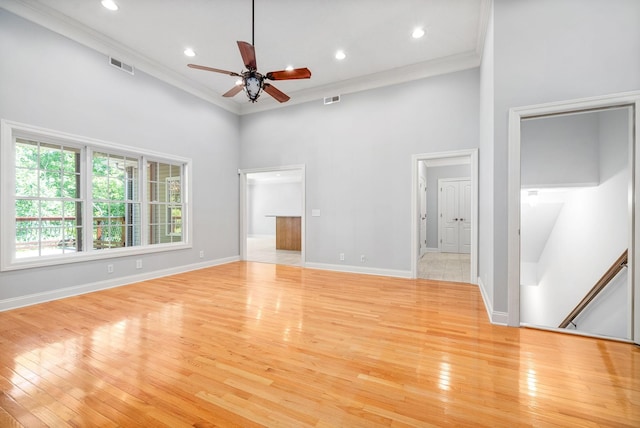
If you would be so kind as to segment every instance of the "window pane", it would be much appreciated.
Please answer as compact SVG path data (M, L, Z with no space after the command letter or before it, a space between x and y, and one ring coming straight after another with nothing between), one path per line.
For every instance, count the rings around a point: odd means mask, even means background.
M131 203L127 204L126 217L126 246L141 245L141 227L140 208L140 204L135 204Z
M16 215L16 219L19 221L29 218L35 218L39 216L39 202L35 200L31 200L17 199L15 202Z
M43 221L51 221L51 219L61 219L63 212L63 201L40 201L40 214Z
M93 155L92 164L93 162L92 169L92 173L94 177L104 177L108 176L108 158L107 154L95 152Z
M63 155L63 172L68 173L79 173L79 169L80 159L79 160L80 151L77 149L73 149L65 148Z
M54 172L52 171L40 171L40 191L39 196L44 197L62 197L62 177L59 171Z
M109 155L108 164L109 165L108 174L111 177L119 179L124 179L125 162L125 158L121 156L113 155Z
M80 196L78 187L79 183L80 175L78 174L72 174L66 173L63 175L62 190L62 197L67 198L79 198Z
M125 200L125 181L123 177L117 178L110 178L108 188L109 186L109 200Z
M38 163L38 147L37 143L19 139L16 144L16 149L15 153L16 159L16 167L23 168L33 169L37 169Z
M94 176L92 182L92 195L94 199L105 200L109 200L109 181L107 177L99 177Z
M34 170L20 169L16 169L16 196L27 196L36 197L39 195L38 184L38 172Z
M181 236L182 232L182 212L181 208L177 207L168 207L168 222L167 235L176 236Z
M80 224L78 213L82 214L82 202L75 202L67 201L63 203L63 210L65 222L70 220L76 223Z
M181 203L181 182L179 177L170 177L166 179L167 193L167 201L171 203Z
M43 170L54 171L58 172L62 170L62 150L61 146L46 144L42 143L40 146L39 161L39 167Z
M178 242L182 242L182 215L184 208L182 202L182 165L158 162L149 162L147 166L149 179L147 185L149 197L149 217L150 229L149 244Z

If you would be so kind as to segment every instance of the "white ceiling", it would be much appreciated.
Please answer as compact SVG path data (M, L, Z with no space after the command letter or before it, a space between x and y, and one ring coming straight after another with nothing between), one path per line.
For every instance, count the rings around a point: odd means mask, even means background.
M489 0L255 0L255 42L258 70L263 73L284 69L287 65L310 68L313 76L308 80L274 82L276 87L292 97L286 105L413 80L433 75L479 66L489 10ZM278 103L265 94L253 105L242 92L230 100L220 96L234 85L235 77L186 68L186 63L193 63L238 72L244 71L236 40L251 42L251 0L115 0L120 9L112 13L101 6L100 0L0 0L1 7L120 60L235 113L242 114L277 107ZM427 33L422 39L412 39L411 34L415 27L423 27ZM186 47L191 47L198 53L194 59L182 54ZM348 55L344 61L335 60L334 55L339 48Z

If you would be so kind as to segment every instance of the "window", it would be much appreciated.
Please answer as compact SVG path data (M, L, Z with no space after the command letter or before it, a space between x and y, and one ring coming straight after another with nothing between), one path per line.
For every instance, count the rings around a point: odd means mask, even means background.
M16 259L69 253L82 250L82 216L77 214L82 212L83 202L80 196L80 150L62 145L38 142L17 138L15 144L15 255Z
M140 245L140 205L138 187L139 160L131 157L111 154L102 152L94 152L92 156L92 193L93 249L101 249Z
M147 163L149 218L150 229L149 240L150 244L173 242L178 242L182 240L182 221L181 182L181 166L167 163L151 161Z
M169 236L182 236L182 217L181 194L181 181L180 177L171 176L166 178L166 182L167 220L168 218L166 233Z
M3 120L0 174L2 219L0 224L2 235L15 238L2 240L2 270L8 270L116 256L128 253L142 253L188 247L186 186L189 160L142 151L119 145L32 127Z

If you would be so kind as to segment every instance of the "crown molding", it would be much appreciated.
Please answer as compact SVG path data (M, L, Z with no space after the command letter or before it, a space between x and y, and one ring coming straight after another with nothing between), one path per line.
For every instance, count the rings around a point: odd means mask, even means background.
M285 105L289 106L317 100L321 101L325 97L348 94L417 80L435 76L478 67L481 59L474 51L457 55L424 62L349 79L333 84L326 85L289 93L291 98ZM282 105L276 101L269 99L265 100L261 99L259 103L244 104L240 109L240 114L244 115L274 109Z

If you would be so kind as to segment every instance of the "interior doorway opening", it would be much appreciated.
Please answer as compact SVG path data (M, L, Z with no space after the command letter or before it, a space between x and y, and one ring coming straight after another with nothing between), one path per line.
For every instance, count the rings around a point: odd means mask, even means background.
M304 266L304 168L295 166L266 169L240 171L241 179L241 231L240 244L242 260L285 265Z
M477 149L413 155L412 206L412 277L437 280L477 283L477 182L478 178Z
M638 160L638 137L637 133L639 93L628 93L511 109L509 121L508 286L508 324L514 326L525 325L578 334L639 342L640 322L638 315L640 289L634 267L638 261L637 243L639 238L637 205L639 177L636 171ZM615 271L615 275L597 297L585 300L609 273ZM612 269L621 256L625 256L624 268Z

